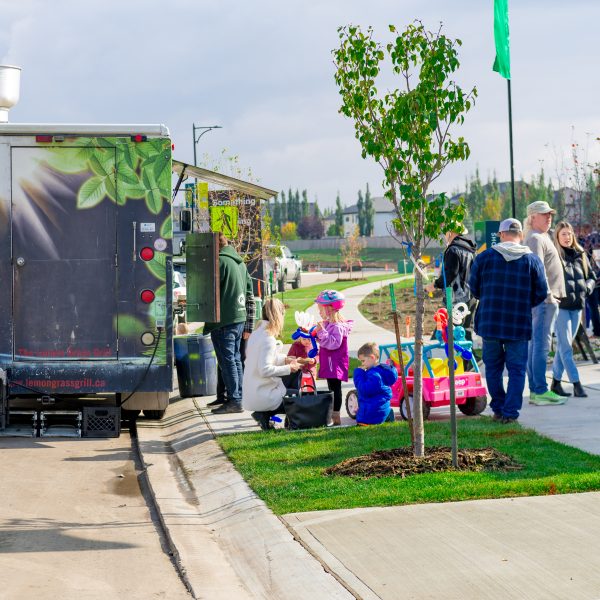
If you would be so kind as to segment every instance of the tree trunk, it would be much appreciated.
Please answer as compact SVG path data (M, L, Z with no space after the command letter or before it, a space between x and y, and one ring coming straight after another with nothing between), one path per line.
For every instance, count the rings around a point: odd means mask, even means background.
M424 455L424 427L422 405L422 356L424 325L424 302L425 298L423 284L423 279L419 270L415 268L416 296L415 327L415 356L414 363L413 412L414 434L414 455L420 457ZM413 247L413 254L415 261L419 262L420 256L420 248Z

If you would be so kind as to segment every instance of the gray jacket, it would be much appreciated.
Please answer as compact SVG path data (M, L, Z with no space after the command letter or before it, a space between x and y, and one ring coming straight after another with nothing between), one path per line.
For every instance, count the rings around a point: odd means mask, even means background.
M524 242L531 250L535 254L540 258L544 266L549 292L548 301L552 301L552 297L557 300L566 297L566 292L563 267L557 250L553 243L549 233L541 233L531 229L526 236Z

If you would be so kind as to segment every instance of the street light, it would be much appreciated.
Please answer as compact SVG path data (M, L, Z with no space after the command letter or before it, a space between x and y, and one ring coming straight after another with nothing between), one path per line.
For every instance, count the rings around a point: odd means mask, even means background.
M197 126L193 123L193 129L194 151L194 166L197 166L196 146L201 137L209 131L216 129L222 128L222 126L215 125L213 126ZM200 130L200 134L196 137L196 132Z

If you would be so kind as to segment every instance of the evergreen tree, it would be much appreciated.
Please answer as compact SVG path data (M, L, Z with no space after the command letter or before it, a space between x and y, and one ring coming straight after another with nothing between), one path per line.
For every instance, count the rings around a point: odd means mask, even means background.
M335 222L338 236L343 237L344 235L344 217L343 210L339 194L339 190L336 197Z
M291 186L288 191L288 221L293 222L297 224L297 220L295 212L295 198Z
M302 213L300 195L298 189L296 189L294 198L295 222L298 224L302 217Z
M318 199L316 195L315 194L314 205L314 216L320 219L324 218L323 217L323 216L318 205Z
M305 217L309 216L309 206L307 194L307 190L305 188L302 192L302 206L301 217Z
M370 237L374 232L374 221L375 211L372 200L370 192L368 183L366 184L365 203L365 225L364 236Z
M272 223L274 227L280 227L282 223L281 220L281 207L276 196L273 203L271 212L272 216Z
M365 236L365 221L364 206L364 202L361 189L358 193L357 210L359 236Z
M281 196L281 206L280 211L281 215L280 217L281 225L282 225L288 221L288 209L286 201L286 196L284 191L282 189Z

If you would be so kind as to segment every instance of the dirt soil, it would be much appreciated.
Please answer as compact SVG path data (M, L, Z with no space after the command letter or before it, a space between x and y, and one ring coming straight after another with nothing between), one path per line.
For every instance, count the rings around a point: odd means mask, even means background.
M389 286L384 286L378 290L364 298L359 305L359 309L365 318L377 325L394 332L394 327L389 290ZM414 336L416 298L412 288L401 288L395 286L396 301L400 317L400 332L402 336L406 336L406 317L410 317L410 336ZM425 315L424 322L426 333L435 330L434 314L442 305L442 294L437 294L432 297L426 296L425 303Z
M404 478L410 475L425 473L449 471L453 470L451 459L451 447L433 447L427 448L424 457L415 457L410 447L387 450L375 451L369 454L347 459L325 470L324 475L352 476L364 478L394 476ZM458 454L458 470L463 471L506 471L516 470L523 468L509 456L501 453L492 448L480 448L478 449L459 449Z

